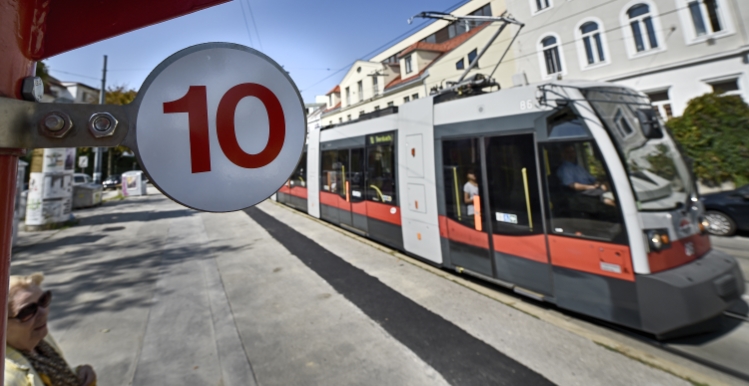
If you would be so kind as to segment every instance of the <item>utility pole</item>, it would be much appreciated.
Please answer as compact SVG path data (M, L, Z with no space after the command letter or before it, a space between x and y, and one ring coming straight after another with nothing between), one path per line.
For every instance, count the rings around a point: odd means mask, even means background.
M102 166L102 148L97 146L94 150L94 165L93 182L96 184L101 184L102 180L101 172ZM107 55L104 55L101 86L99 101L100 104L105 104L106 81L107 63Z

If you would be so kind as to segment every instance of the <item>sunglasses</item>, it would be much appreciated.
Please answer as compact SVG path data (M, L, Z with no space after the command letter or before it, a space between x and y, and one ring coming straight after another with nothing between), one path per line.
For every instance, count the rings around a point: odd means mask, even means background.
M9 318L12 319L16 319L22 322L26 322L32 319L37 313L40 307L46 308L50 305L52 297L51 291L48 290L44 292L37 302L26 305L19 310L16 316Z

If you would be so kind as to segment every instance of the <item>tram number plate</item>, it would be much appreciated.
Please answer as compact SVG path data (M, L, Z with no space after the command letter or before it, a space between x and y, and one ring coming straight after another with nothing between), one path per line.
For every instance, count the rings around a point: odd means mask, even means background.
M609 263L604 262L600 262L600 266L601 270L620 274L622 272L621 267L620 265Z
M518 223L517 216L518 215L512 214L497 212L495 212L496 221L509 223L516 224Z

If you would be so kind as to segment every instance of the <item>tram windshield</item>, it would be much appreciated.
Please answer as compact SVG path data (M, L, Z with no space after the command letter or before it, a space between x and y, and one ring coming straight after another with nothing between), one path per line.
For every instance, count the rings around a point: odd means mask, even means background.
M633 190L636 196L640 210L666 210L675 209L685 204L693 193L693 185L689 171L674 141L663 127L647 98L624 88L599 88L585 91L586 97L607 128L626 164Z

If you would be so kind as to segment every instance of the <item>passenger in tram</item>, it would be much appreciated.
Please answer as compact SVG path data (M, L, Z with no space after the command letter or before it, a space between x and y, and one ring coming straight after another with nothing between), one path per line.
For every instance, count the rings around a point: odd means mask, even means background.
M466 175L468 181L464 185L463 189L464 195L464 203L468 206L466 211L467 215L467 221L473 224L475 211L474 208L474 197L479 196L479 189L477 179L474 170L469 170Z
M601 201L608 205L614 206L615 204L613 197L606 184L601 183L583 167L577 164L577 152L574 144L570 144L563 147L562 152L562 157L563 161L557 170L556 175L563 185L568 187L572 190L590 196L601 197Z
M41 284L44 277L40 272L26 276L10 276L7 307L9 317L7 323L4 386L40 386L45 385L96 386L96 374L90 365L79 366L74 370L70 368L57 344L48 333L47 323L52 295L50 291L42 291Z

